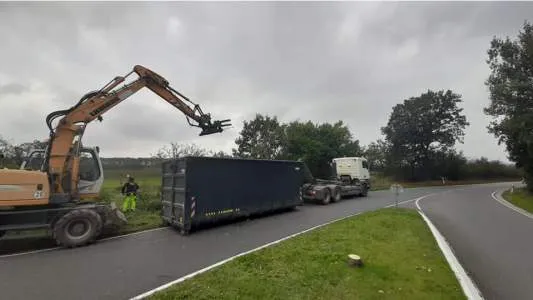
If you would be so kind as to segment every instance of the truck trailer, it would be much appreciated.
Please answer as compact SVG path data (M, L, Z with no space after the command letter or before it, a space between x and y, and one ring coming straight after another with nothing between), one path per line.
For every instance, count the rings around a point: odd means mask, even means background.
M204 157L190 156L164 162L162 166L162 183L161 188L162 218L165 223L179 230L182 235L187 235L196 228L212 225L240 218L291 209L303 204L301 188L306 182L305 178L307 167L303 162L293 161L226 158Z

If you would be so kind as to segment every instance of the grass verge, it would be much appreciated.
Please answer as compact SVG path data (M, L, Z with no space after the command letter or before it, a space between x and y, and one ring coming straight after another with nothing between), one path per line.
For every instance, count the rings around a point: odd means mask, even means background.
M412 210L391 208L366 213L334 223L275 245L235 259L223 265L153 295L150 299L160 300L169 299L376 299L465 299L462 289L436 243L430 230L417 212ZM347 255L352 253L360 255L365 265L361 268L349 267L346 262Z
M512 194L509 190L508 190L503 193L502 196L503 198L514 205L527 211L531 213L533 213L533 194L529 193L525 188L521 188L519 189L515 189Z

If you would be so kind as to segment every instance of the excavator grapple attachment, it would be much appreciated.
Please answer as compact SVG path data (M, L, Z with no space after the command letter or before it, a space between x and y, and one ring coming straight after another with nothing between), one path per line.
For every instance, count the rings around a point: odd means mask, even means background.
M223 132L223 127L231 126L230 122L231 120L230 119L226 119L226 120L215 121L211 124L202 126L202 130L200 134L198 135L202 136L216 133Z

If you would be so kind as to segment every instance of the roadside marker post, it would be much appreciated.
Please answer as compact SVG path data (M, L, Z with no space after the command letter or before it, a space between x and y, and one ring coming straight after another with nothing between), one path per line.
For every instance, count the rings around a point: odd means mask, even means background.
M395 206L397 209L398 205L398 201L399 195L401 193L403 193L403 187L399 184L396 183L391 185L390 189L393 193L395 198Z

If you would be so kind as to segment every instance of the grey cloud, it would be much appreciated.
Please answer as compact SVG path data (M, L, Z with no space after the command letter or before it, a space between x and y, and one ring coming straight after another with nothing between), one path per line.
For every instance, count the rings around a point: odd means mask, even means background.
M217 149L230 149L244 119L252 118L256 112L278 116L283 121L298 119L318 122L344 120L364 145L380 137L379 127L385 125L393 105L429 89L451 89L465 96L465 112L472 125L462 147L468 155L504 159L505 155L494 138L486 133L487 120L480 108L488 102L488 95L483 83L489 72L484 61L492 35L516 34L524 20L532 15L533 4L525 2L386 2L108 2L33 3L5 2L0 5L0 36L7 46L0 49L0 74L23 87L37 82L46 86L51 93L47 110L32 109L14 127L1 119L16 121L11 113L0 113L1 135L15 138L46 134L44 127L43 116L54 110L69 107L87 92L99 88L117 75L124 75L136 64L145 65L168 79L171 85L218 118L232 118L234 128L222 134L198 138L196 128L189 128L183 115L169 106L156 105L161 99L144 92L135 95L105 115L102 125L91 125L86 134L86 142L100 144L108 155L148 155L155 147L172 141L193 142Z
M0 96L10 94L20 94L28 90L29 89L21 84L13 83L9 83L11 84L0 85Z

